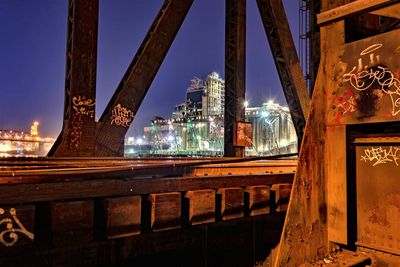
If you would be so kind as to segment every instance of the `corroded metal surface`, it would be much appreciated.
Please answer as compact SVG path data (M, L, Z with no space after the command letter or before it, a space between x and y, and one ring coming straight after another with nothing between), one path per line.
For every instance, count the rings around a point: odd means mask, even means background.
M339 64L339 72L336 74L337 78L337 85L333 88L328 88L328 125L370 123L384 121L396 121L400 119L400 62L398 58L400 54L400 30L395 30L390 32L365 39L351 43L345 45L345 52Z
M294 173L297 163L297 159L288 159L272 160L256 158L243 159L227 158L202 158L198 159L182 158L135 159L117 158L44 158L33 159L27 158L16 158L0 160L0 184L9 183L22 183L28 181L34 182L63 179L99 177L158 177L190 175L232 175L282 173Z
M400 254L400 226L399 222L400 214L400 189L399 184L400 162L400 146L387 144L370 144L357 146L356 151L356 174L357 196L357 244L363 246L396 254Z
M224 156L230 157L237 156L244 157L244 147L237 147L234 143L234 126L235 122L245 121L245 109L244 105L245 97L246 49L246 0L226 0L226 7L225 40L225 101L224 124Z
M96 127L95 120L96 77L97 51L98 21L99 0L70 0L68 3L68 18L66 60L65 89L65 96L63 128L60 135L50 151L48 156L94 156L94 141Z
M265 199L272 184L292 183L294 172L270 172L277 166L294 168L297 160L291 159L270 160L266 159L220 158L155 158L151 159L101 158L9 158L0 160L0 220L4 223L0 233L0 264L12 262L11 266L47 266L55 261L48 251L57 253L56 265L78 266L82 264L93 266L116 266L133 261L146 255L160 260L163 252L186 255L188 248L195 252L201 249L201 255L211 254L206 260L220 259L222 252L215 252L215 248L233 244L240 248L237 259L225 266L252 266L261 261L272 261L269 247L276 247L283 222L283 214L275 212L276 203ZM255 191L248 189L261 187L265 189L264 198L254 200ZM256 222L263 218L281 218L280 223L263 224ZM265 212L256 214L247 212L262 203ZM24 259L16 259L11 246L24 254ZM217 196L217 192L231 192L234 187L236 194L227 193L225 200ZM71 249L83 250L82 255L71 257ZM190 263L183 266L202 266L190 256ZM240 214L240 219L233 220L234 226L230 228L229 221L234 218L233 213ZM237 263L245 255L253 255L244 263ZM201 175L195 173L197 167L208 172ZM219 242L213 233L226 237ZM253 194L253 201L247 201L247 194ZM260 250L265 251L255 259L254 255ZM250 247L247 252L243 253L244 246ZM225 258L233 258L230 251ZM211 240L210 244L204 242L204 238ZM260 243L262 237L269 242ZM175 256L174 262L182 256ZM191 198L189 203L184 196ZM239 245L236 240L243 240ZM217 171L223 167L225 171Z

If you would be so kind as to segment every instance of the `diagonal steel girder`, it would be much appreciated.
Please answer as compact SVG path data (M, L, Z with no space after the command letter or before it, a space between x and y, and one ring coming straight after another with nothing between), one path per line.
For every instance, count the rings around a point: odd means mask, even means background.
M97 124L96 131L95 156L123 156L124 146L124 137L134 117L169 49L194 0L165 0L165 1L132 61Z
M259 10L274 59L290 112L300 144L302 139L304 129L309 110L309 104L310 100L308 95L306 86L296 50L291 33L284 7L281 0L257 0Z

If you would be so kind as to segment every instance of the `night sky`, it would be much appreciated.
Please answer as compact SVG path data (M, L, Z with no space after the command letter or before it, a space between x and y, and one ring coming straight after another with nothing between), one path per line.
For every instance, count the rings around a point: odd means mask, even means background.
M40 123L40 135L57 137L61 129L63 115L67 8L67 0L0 0L0 129L9 129L29 131L31 123L37 119ZM186 90L194 76L204 78L213 71L224 74L224 12L225 0L195 0L140 108L134 121L127 135L141 134L144 126L148 125L152 116L169 117L175 105L184 101ZM163 1L159 0L100 0L99 33L98 47L96 117L99 118L137 50ZM251 106L260 105L269 98L273 98L281 104L286 104L255 0L247 0L247 57L246 94ZM296 45L298 41L298 0L284 0Z

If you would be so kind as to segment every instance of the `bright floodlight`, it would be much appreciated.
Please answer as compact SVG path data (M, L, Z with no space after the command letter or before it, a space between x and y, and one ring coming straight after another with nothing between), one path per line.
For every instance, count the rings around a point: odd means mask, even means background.
M140 145L143 143L143 140L140 138L137 139L137 144Z
M244 106L246 109L249 105L249 103L246 99L244 102Z
M268 116L268 112L264 110L261 112L261 117L264 118Z

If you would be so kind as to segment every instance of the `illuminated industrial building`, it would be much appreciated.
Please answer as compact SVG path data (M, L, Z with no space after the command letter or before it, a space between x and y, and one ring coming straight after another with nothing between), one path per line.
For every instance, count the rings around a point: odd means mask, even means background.
M187 90L185 102L176 105L170 120L159 117L154 117L150 126L144 128L144 136L136 139L129 137L125 143L125 155L149 154L160 155L188 155L223 156L224 138L224 82L217 73L213 71L204 82L196 76ZM289 109L270 100L259 107L249 107L246 103L246 121L251 122L253 126L253 145L246 148L246 154L255 156L291 153L297 152L297 137L293 123L291 119Z
M0 129L0 157L23 156L45 156L50 149L55 140L54 138L48 137L44 138L39 136L39 130L38 132L39 123L36 121L32 124L30 133L16 130L4 130Z

